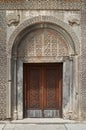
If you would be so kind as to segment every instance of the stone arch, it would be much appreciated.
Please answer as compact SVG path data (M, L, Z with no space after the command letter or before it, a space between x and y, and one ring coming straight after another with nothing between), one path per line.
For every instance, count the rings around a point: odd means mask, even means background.
M49 23L56 26L57 27L59 28L56 30L59 30L61 34L66 38L64 39L69 39L69 43L70 45L73 49L73 53L75 54L79 54L79 41L75 33L75 31L74 33L70 26L60 20L59 20L56 18L52 16L38 16L36 17L32 18L25 21L18 26L13 33L9 39L8 43L8 47L7 51L8 49L8 53L11 57L11 53L13 45L16 46L17 46L18 41L18 39L19 41L21 36L19 35L22 35L24 30L27 28L31 29L29 28L35 25L36 24L40 24L41 22L43 26L43 23Z
M8 73L9 80L8 78L9 84L9 88L11 88L11 83L10 83L12 80L12 76L11 72L12 73L10 67L11 69L11 59L13 56L12 63L14 68L13 69L14 74L13 75L16 75L17 77L13 76L14 80L13 82L14 86L14 104L15 104L13 109L13 117L16 119L22 119L23 117L23 105L22 101L23 101L22 87L23 81L23 77L21 77L21 80L17 72L21 74L19 75L23 75L23 63L20 61L17 62L17 50L16 52L19 43L22 37L23 37L29 32L34 30L35 27L35 29L40 28L47 28L45 27L52 29L56 31L63 36L66 41L67 41L67 45L69 48L69 53L70 51L69 57L64 64L64 71L65 74L63 75L64 79L64 80L68 81L63 83L63 85L68 89L69 85L71 88L73 80L72 82L71 78L70 80L72 73L72 64L73 59L71 59L71 56L78 55L79 53L79 41L76 35L70 27L70 26L63 22L59 20L58 19L51 16L39 16L27 20L20 24L15 30L9 39L8 44L8 49L7 47L8 53L8 57L9 75ZM69 77L67 76L66 78L67 73L65 73L67 70L68 68L69 70ZM17 94L19 95L18 102L17 104L16 100L17 102ZM63 107L64 105L65 107L65 103L68 107L68 104L63 101L64 103ZM11 116L11 112L9 112L9 116ZM65 94L65 98L63 99L67 98ZM70 81L71 79L71 83L68 82ZM17 109L18 107L18 111L16 111ZM72 94L69 95L72 96ZM10 103L9 100L8 102ZM68 114L68 109L67 112ZM19 65L19 69L18 67ZM18 81L17 80L18 77ZM18 83L18 87L17 85Z
M68 45L66 40L56 31L52 29L47 27L48 23L46 25L46 28L41 28L33 30L22 38L17 47L14 51L13 49L13 54L14 56L16 52L17 57L16 55L17 58L22 60L24 62L32 62L31 57L34 57L34 62L43 62L48 61L50 56L50 60L52 57L52 61L54 56L56 59L64 57L69 57L70 55L71 49ZM44 60L43 61L44 57L46 57L45 61ZM16 51L17 49L17 53Z

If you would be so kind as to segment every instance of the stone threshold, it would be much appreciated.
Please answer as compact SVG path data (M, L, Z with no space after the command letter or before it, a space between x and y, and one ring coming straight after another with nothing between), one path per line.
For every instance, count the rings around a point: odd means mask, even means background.
M9 121L11 120L5 121L0 121L0 124L82 124L80 123L85 124L86 124L86 121L79 121L73 120L69 120L58 118L24 118L26 119L19 120L15 120Z

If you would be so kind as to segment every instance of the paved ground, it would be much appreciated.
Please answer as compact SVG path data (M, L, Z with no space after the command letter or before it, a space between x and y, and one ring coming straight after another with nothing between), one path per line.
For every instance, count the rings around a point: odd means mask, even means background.
M9 121L4 121L0 122L0 130L86 130L86 122L79 122L67 120L57 119L25 119L25 120Z

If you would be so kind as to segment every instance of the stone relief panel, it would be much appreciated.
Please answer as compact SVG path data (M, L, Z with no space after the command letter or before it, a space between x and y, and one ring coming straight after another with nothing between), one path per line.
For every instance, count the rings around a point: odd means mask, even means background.
M69 56L68 47L66 42L64 38L59 34L53 30L49 29L39 29L37 30L36 30L32 32L22 39L18 47L18 58L19 58L26 62L30 61L31 57L37 58L35 59L38 60L42 60L42 58L44 58L50 60L47 58L52 57L62 57L67 56L65 57Z
M7 25L10 26L12 25L17 26L19 24L20 20L20 15L18 10L14 11L11 11L11 13L8 12L7 17Z
M10 10L8 11L7 9L6 14L6 21L7 25L6 23L7 27L7 42L9 38L17 26L19 25L21 16L20 15L20 11L16 10Z
M73 29L77 36L80 42L81 42L81 26L80 21L81 15L80 11L68 11L70 12L66 11L64 13L64 22L65 22L70 25L71 28Z
M59 11L53 10L21 10L23 11L19 10L8 10L6 11L7 23L7 38L8 40L10 36L15 29L16 27L17 26L25 21L25 20L33 18L37 16L52 16L68 24L75 32L80 41L81 41L81 32L80 17L80 11L65 11L57 10Z

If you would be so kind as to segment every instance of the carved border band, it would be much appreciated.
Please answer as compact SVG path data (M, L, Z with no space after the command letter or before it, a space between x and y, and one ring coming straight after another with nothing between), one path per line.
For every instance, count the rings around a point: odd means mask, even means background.
M70 0L72 1L68 0L27 0L29 1L22 0L17 2L16 0L15 2L11 0L8 0L12 2L1 2L0 0L0 9L57 9L62 10L60 9L65 10L76 10L85 9L86 7L86 1L84 0L80 0L76 1L72 0L74 1Z

